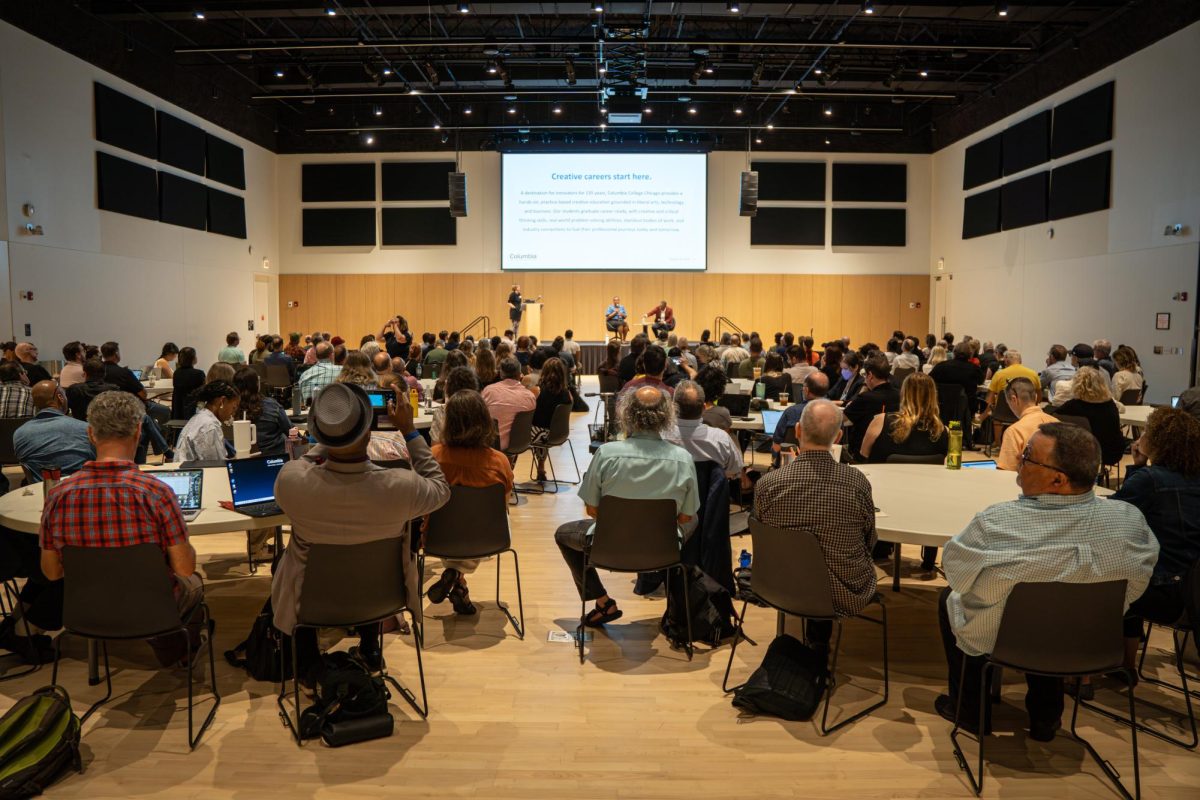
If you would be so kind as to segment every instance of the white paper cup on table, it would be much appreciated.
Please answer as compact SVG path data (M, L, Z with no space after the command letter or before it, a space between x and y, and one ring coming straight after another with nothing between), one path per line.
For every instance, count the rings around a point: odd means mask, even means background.
M235 457L242 458L249 455L253 447L257 442L257 433L256 426L248 420L237 420L232 423Z

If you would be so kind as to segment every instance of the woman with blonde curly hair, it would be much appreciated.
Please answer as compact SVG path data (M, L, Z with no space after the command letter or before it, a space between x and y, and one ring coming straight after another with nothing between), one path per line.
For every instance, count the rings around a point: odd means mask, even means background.
M1099 441L1103 465L1117 464L1124 453L1126 442L1121 432L1120 411L1110 391L1107 377L1094 367L1084 366L1077 371L1071 383L1071 399L1064 403L1051 413L1087 418L1092 434Z

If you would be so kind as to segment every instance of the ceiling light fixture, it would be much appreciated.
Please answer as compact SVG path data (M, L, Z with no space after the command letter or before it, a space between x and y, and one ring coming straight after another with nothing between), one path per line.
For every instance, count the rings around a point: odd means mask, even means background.
M419 91L417 88L410 86L406 92L410 95L418 95Z
M727 2L727 8L729 13L734 14L739 14L741 9L740 8L740 4L737 2Z
M382 106L376 105L373 110L374 116L378 117L382 116L383 112Z
M927 78L929 74L927 70L922 69L921 71L920 69L919 76L922 78Z
M813 73L817 75L822 75L824 71L821 67L818 66L813 69Z
M388 76L392 75L393 73L392 69L388 68L383 68L382 73L383 75Z
M648 106L643 108L643 114L646 115L650 115L652 112L652 108Z
M1007 17L1009 11L1007 2L1001 2L996 4L996 12L998 16L1003 17Z
M823 108L823 112L824 116L829 117L833 115L833 107L827 103Z
M555 114L561 114L562 110L561 106L556 106L551 110Z
M281 78L285 77L285 71L281 68L277 68L274 73L276 78Z
M733 112L737 115L742 115L744 110L740 107L735 107Z
M516 107L511 106L507 109L507 113L512 114L516 114L517 110Z
M325 9L325 14L328 16L335 16L337 12L332 6L327 6Z
M436 130L440 130L441 126L440 122L435 122L434 126L433 124L433 129Z
M869 15L874 14L874 9L872 0L865 0L862 4L861 9L862 13Z
M193 15L195 19L200 20L205 20L206 18L205 12L201 9L202 10L196 10Z
M375 140L374 136L370 134L365 134L363 138L364 145L373 145Z
M459 2L458 5L458 12L462 14L467 14L471 11L469 2Z
M607 73L607 67L603 64L599 65L598 74L603 75Z
M828 146L829 144L830 146L831 142L829 139L825 139L824 142L824 144Z
M774 127L773 123L769 123L765 126L767 130L772 130L775 128Z
M763 142L762 138L758 137L755 138L755 143L758 144L762 144Z
M600 2L594 2L593 5L593 11L596 13L604 13L604 4Z
M697 113L698 113L698 109L694 106L690 106L688 109L688 113L693 115Z

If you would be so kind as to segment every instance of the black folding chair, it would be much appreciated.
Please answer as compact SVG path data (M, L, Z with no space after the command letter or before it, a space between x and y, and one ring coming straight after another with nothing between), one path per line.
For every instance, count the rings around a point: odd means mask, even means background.
M423 579L425 559L429 557L460 560L496 557L496 606L508 617L520 639L524 638L525 629L518 557L512 546L503 484L484 487L452 486L450 500L430 515L429 524L424 528L425 544L418 557L418 570ZM519 620L513 617L509 609L500 599L501 554L512 553L517 588Z
M1115 671L1124 673L1130 687L1134 679L1133 670L1124 667L1124 644L1122 625L1126 580L1093 583L1018 583L1007 598L993 652L985 657L980 669L979 750L976 774L972 773L958 740L961 731L957 720L962 718L962 692L957 699L956 721L950 734L955 757L976 795L981 794L986 736L984 729L992 672L1001 668L1050 677L1079 681L1084 677ZM1075 730L1080 704L1077 691L1070 722L1070 736L1085 748L1124 798L1131 797L1120 779L1120 774ZM1135 796L1140 798L1140 774L1134 692L1131 687L1128 695L1134 765ZM960 685L965 684L968 664L964 658Z
M381 651L380 670L383 678L395 688L412 708L423 718L428 717L428 704L421 653L422 641L422 626L406 602L405 569L409 555L402 537L390 537L361 544L350 545L310 544L299 601L296 628L353 628L378 625L381 637L384 621L404 611L410 613L421 691L421 705L417 703L415 695L388 673ZM299 730L300 700L297 640L293 634L291 645L294 720L288 708L287 677L282 679L277 702L282 717L298 745L304 745ZM286 653L281 652L281 676L287 676Z
M519 456L532 449L532 422L534 410L516 413L509 431L509 443L501 450L514 466ZM544 494L545 490L540 485L537 489L527 488L519 488L514 485L513 504L517 504L517 493L538 494Z
M571 485L578 485L581 480L581 475L570 438L570 424L571 404L564 403L555 408L546 440L540 443L531 443L530 448L536 454L540 452L544 454L545 461L550 468L551 482L554 486L554 494L558 493L558 482L549 450L566 444L569 448L571 453L576 474L576 481L562 481ZM533 480L534 459L530 461L530 480Z
M875 593L868 604L879 604L880 619L857 613L852 617L880 625L882 636L883 690L881 699L831 727L827 726L829 708L837 683L836 672L844 617L836 612L833 602L830 576L820 544L815 536L806 531L781 529L751 518L750 525L755 560L750 587L763 604L777 611L777 634L783 634L785 616L832 622L836 630L830 656L829 679L819 731L823 736L839 729L885 705L889 696L889 682L887 610L881 595ZM743 603L722 685L723 691L728 693L738 688L727 685L739 639L744 637L743 629L749 603Z
M683 575L685 608L688 636L684 648L689 662L693 655L687 571L681 561L681 543L678 529L676 503L669 499L634 499L605 495L600 498L594 533L586 543L583 552L585 573L590 568L624 573L666 571L666 592L670 598L670 570L678 568ZM581 615L577 635L580 664L585 662L586 600L581 599Z
M108 640L131 640L178 635L184 637L187 666L188 714L188 745L193 750L214 718L221 701L216 682L214 652L211 639L211 615L203 599L181 619L174 593L174 586L161 547L148 543L121 547L64 547L62 551L64 578L63 632L55 640L55 652L51 683L56 685L63 639L67 634L101 642L107 693L82 715L80 725L112 697L112 685L107 646ZM198 615L201 627L200 648L207 647L211 689L215 703L198 730L194 732L193 670L199 651L191 653L191 637L187 627Z

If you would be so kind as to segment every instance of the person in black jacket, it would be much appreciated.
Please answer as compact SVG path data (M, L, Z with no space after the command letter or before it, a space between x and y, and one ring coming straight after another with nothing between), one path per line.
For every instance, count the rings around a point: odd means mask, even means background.
M618 375L621 386L633 379L637 372L637 361L647 346L649 339L643 334L637 334L630 342L630 351L620 362L618 368Z
M841 364L837 379L833 383L827 399L844 406L852 402L864 386L864 379L861 373L863 359L857 352L847 352L841 359Z
M190 396L206 382L206 373L195 366L197 357L195 349L191 347L184 347L179 351L177 365L173 377L172 408L171 419L180 420L188 420L195 413L196 405L194 401L189 401Z
M88 408L93 398L106 391L114 391L119 389L117 385L105 382L105 364L98 359L88 359L83 366L85 381L71 386L66 390L68 408L72 417L78 420L86 421Z
M865 361L865 388L844 408L845 417L851 424L848 433L848 444L852 453L858 455L860 446L872 419L878 414L899 411L900 393L890 381L890 368L885 355L877 352Z
M966 394L969 410L973 415L979 411L978 391L983 379L982 369L970 362L972 351L971 345L964 340L953 347L953 359L942 362L934 366L929 375L938 384L956 384L962 386Z

